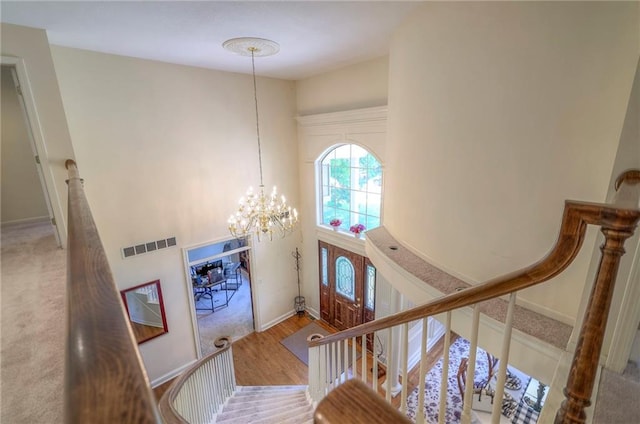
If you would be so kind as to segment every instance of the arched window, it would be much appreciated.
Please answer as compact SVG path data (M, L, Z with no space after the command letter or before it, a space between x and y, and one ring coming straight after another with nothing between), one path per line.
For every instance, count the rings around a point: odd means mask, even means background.
M353 144L346 144L333 148L320 160L320 208L319 223L329 225L334 218L341 221L340 229L348 232L351 225L362 224L369 230L380 226L381 220L382 190L382 170L379 161L363 147Z

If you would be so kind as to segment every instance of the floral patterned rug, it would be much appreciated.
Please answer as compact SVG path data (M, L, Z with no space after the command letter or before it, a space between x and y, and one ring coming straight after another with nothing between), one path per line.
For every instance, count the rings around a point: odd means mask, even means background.
M470 342L460 336L451 344L449 356L450 362L448 375L446 416L444 422L449 423L457 423L461 422L462 407L463 403L456 377L461 360L469 356ZM425 421L429 423L437 423L439 416L440 383L442 374L443 359L440 359L427 374L425 380L425 403L424 407ZM528 382L512 374L511 386L512 390L505 390L505 399L503 403L503 414L518 423L520 416L525 411L519 411L518 403L515 399L520 400L522 393ZM488 361L486 352L478 347L476 355L475 382L486 381L488 375ZM418 388L409 394L407 401L407 416L415 422L418 404ZM534 418L530 422L536 423L537 413L535 417L527 417L522 421L527 422L526 418ZM510 371L515 369L508 367Z

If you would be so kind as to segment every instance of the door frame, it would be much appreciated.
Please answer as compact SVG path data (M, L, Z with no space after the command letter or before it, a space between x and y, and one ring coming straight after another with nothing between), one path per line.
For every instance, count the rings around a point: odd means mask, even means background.
M336 292L335 281L332 286L332 280L335 280L335 261L339 256L344 256L352 262L354 269L356 279L360 276L361 293L356 293L354 302L360 303L358 317L361 323L367 322L367 309L365 304L367 285L367 266L369 265L375 268L375 265L365 256L352 250L328 242L323 240L318 240L318 257L319 315L321 319L326 320L325 316L329 315L329 319L335 318L335 300ZM327 287L323 283L322 249L327 248ZM361 259L360 264L353 263L353 261L349 256L356 256ZM374 293L374 308L370 313L374 317L368 320L375 319L375 290ZM323 314L323 304L327 302L328 310L328 314ZM343 255L342 252L348 252L348 256ZM358 287L358 281L354 282ZM328 323L334 325L333 321ZM323 295L323 291L328 292ZM332 249L335 249L332 253Z
M195 264L205 261L219 259L237 253L247 251L249 255L249 266L251 267L253 251L250 238L247 238L247 245L237 249L227 251L205 258L191 262L188 255L189 251L210 245L223 243L228 241L235 240L235 237L225 237L192 245L182 247L185 282L192 324L192 332L194 339L194 344L196 351L197 359L202 358L202 350L200 344L200 338L197 314L190 271L190 267ZM260 324L257 306L257 291L250 287L253 319L255 329L260 328ZM250 270L249 275L254 274Z
M22 58L6 56L0 56L0 65L13 67L22 95L18 96L21 101L27 128L30 134L29 141L32 153L40 159L36 166L39 176L52 225L55 230L56 241L59 247L65 247L67 231L63 209L55 188L55 184L46 149L44 133L41 126L25 63Z

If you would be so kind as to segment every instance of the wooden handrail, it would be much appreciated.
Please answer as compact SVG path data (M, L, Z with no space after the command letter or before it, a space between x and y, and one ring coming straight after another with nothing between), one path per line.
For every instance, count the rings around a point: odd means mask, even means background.
M314 423L320 424L364 423L373 424L403 423L410 424L410 420L387 402L383 402L379 396L362 382L356 379L351 379L330 392L318 406L314 414ZM367 408L355 407L358 405L367 405Z
M214 341L214 345L218 350L200 359L186 371L173 381L170 387L163 395L160 400L159 405L160 412L163 419L166 424L190 424L181 415L173 405L178 395L187 381L189 381L194 373L198 371L200 368L231 348L231 337L220 337Z
M570 201L566 201L558 240L548 255L530 267L445 296L421 306L324 337L309 340L309 348L324 345L360 336L484 301L521 290L546 281L563 271L575 258L583 242L587 225L599 225L606 239L601 247L602 255L591 293L566 386L564 390L566 398L556 415L555 424L568 423L583 424L586 420L585 408L589 406L593 387L620 259L624 252L623 243L632 235L640 220L640 170L627 170L617 180L615 186L617 192L613 205ZM343 413L356 405L363 411L375 408L380 399L373 396L362 396L359 390L345 390L346 383L333 391L341 390L340 400L327 397L319 403L318 411L323 411L321 415L315 414L318 422L339 422L333 419L320 421L323 416L338 418Z
M310 347L318 346L356 337L426 317L454 310L498 297L539 284L556 276L569 266L578 253L583 242L586 230L588 224L597 225L607 228L631 231L630 236L640 216L638 209L619 209L610 205L575 201L566 201L559 237L554 247L548 255L533 265L523 269L450 294L409 310L398 313L308 342Z
M65 373L65 423L161 423L159 412L126 314L86 198L76 164L73 160L67 160L65 164L68 171L68 219L67 326L67 339Z

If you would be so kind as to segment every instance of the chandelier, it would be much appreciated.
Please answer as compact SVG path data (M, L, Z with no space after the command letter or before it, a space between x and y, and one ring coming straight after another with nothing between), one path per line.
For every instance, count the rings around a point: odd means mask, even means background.
M264 236L272 240L274 234L283 237L292 232L298 221L298 212L287 205L285 197L277 195L277 191L275 185L270 195L265 195L264 189L261 152L261 147L255 66L254 58L273 55L279 51L279 44L270 40L256 38L244 37L227 40L222 44L225 49L244 56L251 56L255 108L257 141L260 179L259 191L255 194L250 186L245 197L240 198L238 211L230 217L228 221L230 233L237 238L247 237L255 233L259 242Z

